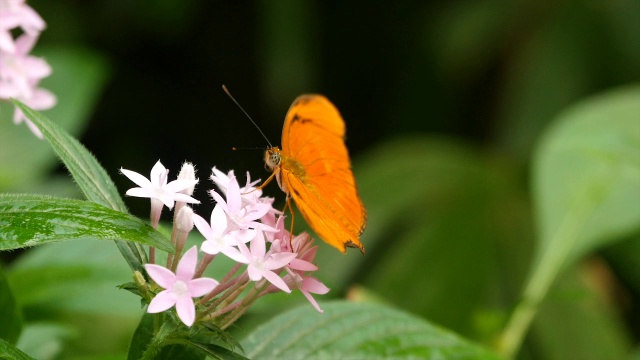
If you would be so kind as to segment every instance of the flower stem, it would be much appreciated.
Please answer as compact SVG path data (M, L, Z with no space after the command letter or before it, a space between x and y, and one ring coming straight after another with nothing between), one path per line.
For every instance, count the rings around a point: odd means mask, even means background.
M225 290L237 282L239 277L232 281L230 281L231 277L238 271L243 264L237 263L228 273L221 281L219 285L213 290L199 301L202 305L203 304Z
M216 255L205 254L198 264L194 277L195 278L201 277L207 267L215 257Z
M247 310L259 297L261 293L270 283L265 279L263 279L258 283L254 287L244 299L242 299L241 304L236 309L221 320L221 329L225 329L235 322L240 316L244 314Z
M202 312L202 316L205 316L210 313L219 306L222 302L231 303L242 292L248 283L249 279L247 274L245 273L237 278L229 282L225 294L221 296L214 301ZM210 293L207 297L211 296L215 296ZM214 291L221 286L219 285ZM219 291L221 292L225 290L224 289Z
M547 248L535 267L524 290L522 299L513 312L498 341L498 350L505 358L514 358L521 345L541 302L542 302L553 282L567 260L577 241L581 231L586 223L593 208L583 201L575 201L577 206L573 207L573 211L568 211L553 237L549 240ZM587 200L585 195L579 200Z

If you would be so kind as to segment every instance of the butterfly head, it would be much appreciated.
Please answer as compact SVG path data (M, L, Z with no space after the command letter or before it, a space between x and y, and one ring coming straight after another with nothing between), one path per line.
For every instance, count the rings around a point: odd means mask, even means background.
M272 147L266 150L265 155L265 166L269 171L273 171L280 165L281 159L281 150L276 146L277 147Z

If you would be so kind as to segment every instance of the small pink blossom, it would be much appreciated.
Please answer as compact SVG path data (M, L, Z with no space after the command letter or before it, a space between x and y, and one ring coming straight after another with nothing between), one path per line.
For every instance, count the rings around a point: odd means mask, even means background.
M256 230L236 230L228 231L228 226L227 217L220 205L216 205L212 212L209 223L203 218L198 215L194 215L194 223L198 230L206 239L201 246L201 251L211 255L222 253L235 261L239 261L244 258L235 246L240 242L246 243L256 236Z
M195 246L186 252L178 264L175 274L166 268L155 264L146 264L145 267L149 275L158 285L164 289L153 298L148 307L147 312L152 313L158 313L169 309L175 306L178 316L183 323L189 327L193 325L196 313L193 299L204 295L210 292L218 285L218 281L210 278L201 278L193 279L196 270L197 258L197 247Z
M37 41L37 35L32 35L25 33L18 38L15 43L15 48L12 53L0 51L0 98L5 99L14 98L24 103L28 106L36 110L45 110L55 106L57 99L50 91L38 87L40 80L50 75L52 71L48 63L43 59L29 55L29 53ZM31 121L27 119L19 109L16 109L14 115L14 122L18 124L24 120L32 131L37 137L42 138L42 133ZM2 35L0 35L0 42L2 42Z
M32 36L37 36L45 27L45 22L30 6L26 4L25 0L0 0L0 51L11 53L15 52L15 46L11 34L11 30L20 26L24 32Z
M247 271L249 278L253 281L258 281L264 278L279 289L288 293L292 292L284 281L274 270L279 270L296 258L296 253L284 252L271 254L266 252L266 242L262 232L258 231L256 237L250 241L250 251L244 243L238 243L238 245L243 257L239 262L248 264Z
M317 279L311 276L301 276L296 274L301 280L297 282L299 285L298 289L302 292L305 297L319 313L323 313L323 310L319 306L317 302L311 294L316 294L323 295L329 292L331 290Z
M247 204L243 201L242 194L235 176L230 176L226 189L226 200L219 194L215 191L211 189L210 193L213 198L221 207L227 215L230 220L235 224L236 228L241 230L248 229L257 229L273 231L273 229L257 221L261 218L272 208L270 204L263 203L256 199L252 202Z
M158 161L151 170L150 179L145 178L143 175L126 169L121 168L119 171L140 187L129 189L126 193L126 195L137 197L143 197L160 200L166 206L170 209L172 209L176 201L180 201L188 203L200 203L199 201L185 194L180 192L197 184L198 180L177 180L167 183L167 179L169 170L167 169Z

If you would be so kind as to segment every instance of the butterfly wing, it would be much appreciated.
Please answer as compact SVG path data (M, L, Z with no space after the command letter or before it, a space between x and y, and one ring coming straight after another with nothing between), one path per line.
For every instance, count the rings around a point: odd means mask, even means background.
M282 160L280 168L280 175L286 189L307 222L324 241L344 252L346 246L358 248L364 250L359 238L366 224L366 211L358 195L347 149L344 143L345 126L337 108L322 95L302 95L295 100L286 115L282 138Z

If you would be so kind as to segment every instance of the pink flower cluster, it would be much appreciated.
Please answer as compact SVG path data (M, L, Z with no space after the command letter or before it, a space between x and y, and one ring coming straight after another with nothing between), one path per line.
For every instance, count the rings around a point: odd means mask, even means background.
M24 103L35 110L44 110L53 107L57 101L56 97L49 91L38 87L40 80L50 75L52 71L50 66L45 60L29 54L38 40L40 33L45 27L45 21L23 0L0 0L0 99L7 99L14 98ZM24 120L30 129L37 137L42 138L42 133L30 120L26 119L20 110L16 109L14 115L14 121L17 125ZM13 29L21 28L22 32L15 40L12 34Z
M121 168L122 173L141 187L128 190L127 195L152 198L152 226L157 226L159 210L153 207L175 207L172 241L176 248L176 257L170 256L165 267L150 263L145 266L150 278L163 290L153 296L147 311L153 313L165 311L175 306L179 319L189 327L198 319L214 321L224 329L237 319L260 297L274 292L300 290L318 312L323 312L311 294L325 294L330 290L310 274L319 269L313 263L317 249L309 235L305 233L295 236L285 229L283 214L272 207L273 199L262 196L261 190L255 187L258 181L251 182L249 176L246 185L241 188L232 170L226 174L214 168L211 178L220 191L210 190L210 195L217 202L208 220L194 213L186 203L198 203L191 196L196 182L193 165L186 163L177 179L167 184L168 171L159 161L152 170L150 181L140 174ZM206 268L219 253L237 262L221 282L202 276ZM205 239L199 248L205 255L197 262L197 246L192 247L180 258L188 232L195 226ZM201 311L197 311L193 298L201 297ZM246 265L244 272L237 272Z

